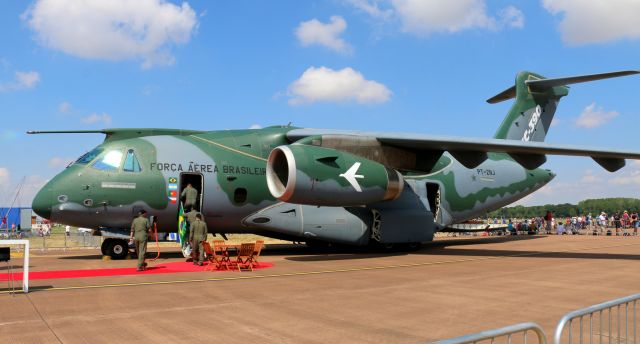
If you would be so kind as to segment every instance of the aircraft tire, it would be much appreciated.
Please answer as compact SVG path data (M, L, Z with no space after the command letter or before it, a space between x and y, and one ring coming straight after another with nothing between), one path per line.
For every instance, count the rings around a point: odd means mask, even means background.
M108 254L108 245L109 245L111 240L109 239L105 239L101 245L101 252L103 256L109 255Z
M108 245L107 253L113 260L118 260L126 258L129 252L128 243L126 240L118 239L111 239Z

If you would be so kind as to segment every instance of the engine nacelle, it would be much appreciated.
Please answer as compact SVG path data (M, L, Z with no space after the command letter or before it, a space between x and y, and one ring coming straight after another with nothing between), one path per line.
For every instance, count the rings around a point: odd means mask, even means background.
M294 144L286 146L279 146L270 153L267 164L266 173L268 187L273 197L285 202L300 204L330 206L351 206L364 205L398 198L402 193L404 186L404 181L400 173L376 162L348 153L333 149L308 145Z

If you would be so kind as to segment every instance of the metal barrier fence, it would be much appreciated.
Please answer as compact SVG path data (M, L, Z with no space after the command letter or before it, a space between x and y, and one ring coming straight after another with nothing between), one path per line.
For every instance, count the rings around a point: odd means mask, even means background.
M568 313L558 323L554 336L554 343L557 344L563 343L562 336L566 327L568 336L566 343L572 343L574 334L573 322L578 320L579 339L579 343L583 343L585 335L589 337L589 343L593 344L594 330L597 330L598 343L603 344L603 337L608 338L608 343L629 343L630 327L630 306L632 306L632 321L631 323L633 339L633 344L637 343L636 303L640 298L640 294L636 294L630 296L602 303ZM588 327L583 324L588 317ZM594 319L596 323L594 329Z
M39 236L28 238L31 242L31 249L39 249L43 250L54 249L79 248L99 248L102 242L102 237L94 236L88 233L79 233L70 235L60 234L54 234L47 236L37 237Z
M6 239L25 239L30 241L30 250L46 251L50 249L85 248L98 248L101 246L103 237L93 236L89 233L83 233L81 232L65 234L59 234L41 235L27 231L19 233L19 235L10 235L6 236ZM17 246L16 250L21 250Z
M574 330L578 331L579 343L583 344L588 336L588 344L594 344L594 335L598 338L597 343L630 343L630 334L634 337L632 343L637 344L637 326L636 305L640 299L640 293L591 306L568 313L561 318L554 333L554 344L560 344L565 343L572 344L574 339ZM498 337L506 337L507 343L512 344L512 335L523 334L523 344L527 344L527 332L531 331L536 334L539 343L546 344L546 336L542 328L537 324L529 322L509 326L501 328L434 342L438 344L452 344L475 343L489 339L493 344ZM574 329L573 322L578 322L579 326ZM563 333L567 334L566 340L563 341ZM588 320L587 326L584 321ZM607 340L603 340L606 336Z
M511 344L513 335L522 335L523 344L528 344L528 332L534 332L540 344L546 344L546 335L540 326L535 323L528 322L509 326L498 329L484 331L474 334L467 335L435 342L432 343L437 344L452 344L475 343L480 341L489 340L493 343L495 342L496 338L502 337L506 337L507 343Z

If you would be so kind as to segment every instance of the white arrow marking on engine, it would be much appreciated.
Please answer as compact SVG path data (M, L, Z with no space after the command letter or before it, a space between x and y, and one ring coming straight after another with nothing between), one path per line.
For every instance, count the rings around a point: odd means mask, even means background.
M360 186L356 179L356 178L360 178L361 180L365 176L356 174L361 164L360 162L356 162L344 173L339 175L340 177L344 177L353 187L357 192L361 192L362 191Z

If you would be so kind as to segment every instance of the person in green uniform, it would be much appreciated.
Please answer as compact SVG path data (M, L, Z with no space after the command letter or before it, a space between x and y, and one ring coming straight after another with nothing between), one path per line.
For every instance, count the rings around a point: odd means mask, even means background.
M192 183L188 183L186 187L183 190L180 197L185 199L184 206L187 209L195 207L198 194L198 191L190 184Z
M192 249L193 261L195 265L203 266L204 257L203 241L206 241L208 231L206 223L202 220L202 216L199 212L196 216L195 221L191 225L190 236L190 240Z
M188 212L184 214L184 217L187 223L187 230L186 237L191 238L191 228L192 224L196 221L196 216L201 213L194 209L196 208L191 208ZM197 259L195 255L194 254L194 247L191 242L192 241L189 241L192 251L191 256L192 257L187 259L187 261L192 261L195 263Z
M186 220L188 225L190 226L196 219L196 216L201 213L194 208L191 208L188 212L184 214Z
M144 271L146 267L145 259L147 243L148 233L151 227L149 221L146 217L146 210L140 210L138 215L133 221L131 227L130 239L133 240L135 239L135 245L138 257L137 271Z

